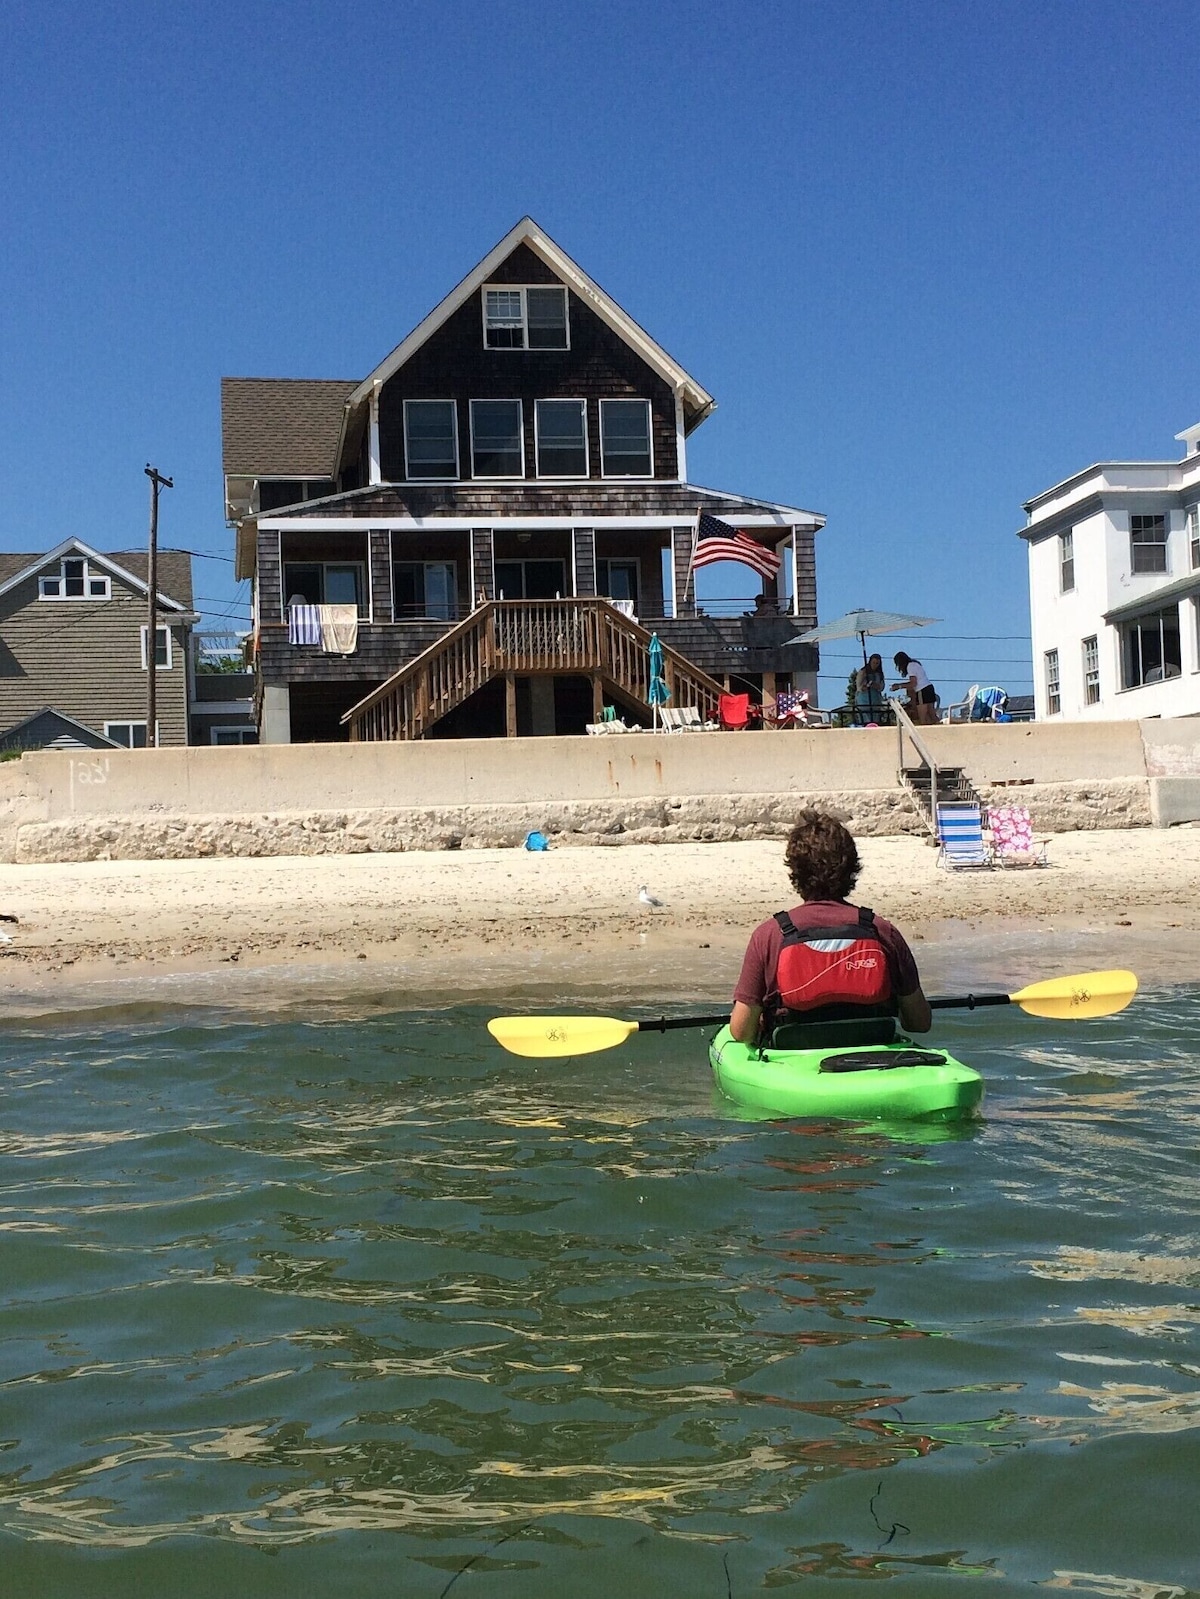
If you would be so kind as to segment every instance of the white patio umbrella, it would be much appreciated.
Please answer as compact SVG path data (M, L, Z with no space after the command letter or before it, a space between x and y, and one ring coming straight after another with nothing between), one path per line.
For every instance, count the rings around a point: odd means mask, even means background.
M865 609L856 609L785 642L789 644L826 642L856 636L860 639L865 665L867 658L865 636L902 632L936 623L939 619Z

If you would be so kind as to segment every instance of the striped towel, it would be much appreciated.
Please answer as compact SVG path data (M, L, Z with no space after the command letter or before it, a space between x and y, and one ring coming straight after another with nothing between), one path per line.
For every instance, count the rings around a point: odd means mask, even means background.
M288 608L289 626L289 644L294 645L321 645L320 607L304 603L292 603Z

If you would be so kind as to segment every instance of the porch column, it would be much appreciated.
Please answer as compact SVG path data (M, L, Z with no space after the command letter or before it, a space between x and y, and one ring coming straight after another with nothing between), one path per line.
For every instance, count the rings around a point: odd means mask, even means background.
M514 739L517 735L517 712L516 679L514 672L505 673L505 701L506 737Z
M494 551L493 531L491 527L472 528L470 550L471 564L470 579L472 608L495 597Z
M267 684L263 687L260 713L259 736L261 744L291 744L289 685L285 684Z
M597 595L596 576L595 542L594 529L581 527L572 529L572 563L573 593L575 597L590 597Z
M799 594L797 548L797 528L793 524L788 547L792 596L791 603L791 614L795 617L799 617Z
M369 484L375 485L382 482L379 422L379 395L382 384L377 381L372 387L369 400L368 449L368 474Z
M690 525L672 527L673 603L675 617L695 615L695 590L691 563L695 538L695 529Z
M394 620L392 574L391 531L386 529L370 529L368 535L371 602L370 615L373 622L390 623Z

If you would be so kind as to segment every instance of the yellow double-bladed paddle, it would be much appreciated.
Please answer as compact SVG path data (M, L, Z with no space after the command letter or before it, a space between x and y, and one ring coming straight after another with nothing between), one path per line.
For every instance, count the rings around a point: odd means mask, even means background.
M619 1046L635 1033L721 1025L728 1020L728 1012L718 1014L636 1021L596 1016L519 1016L494 1018L487 1024L489 1032L509 1052L532 1058L557 1058L601 1051ZM1013 994L991 994L932 998L931 1009L969 1008L1015 1004L1030 1015L1058 1019L1081 1019L1101 1017L1121 1011L1130 1003L1139 988L1135 974L1124 970L1110 970L1051 979L1030 985Z

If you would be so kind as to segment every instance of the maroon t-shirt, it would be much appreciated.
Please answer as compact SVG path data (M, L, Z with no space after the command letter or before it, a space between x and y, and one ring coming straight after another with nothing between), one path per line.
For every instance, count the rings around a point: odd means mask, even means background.
M734 1000L752 1006L762 1007L768 995L777 992L777 964L783 944L783 933L778 923L772 918L759 925L751 936L734 994ZM913 955L905 939L893 925L881 916L875 916L874 927L884 948L893 987L893 998L900 999L915 993L920 988L920 979ZM845 926L857 922L858 908L844 901L812 901L791 909L789 913L796 928Z

